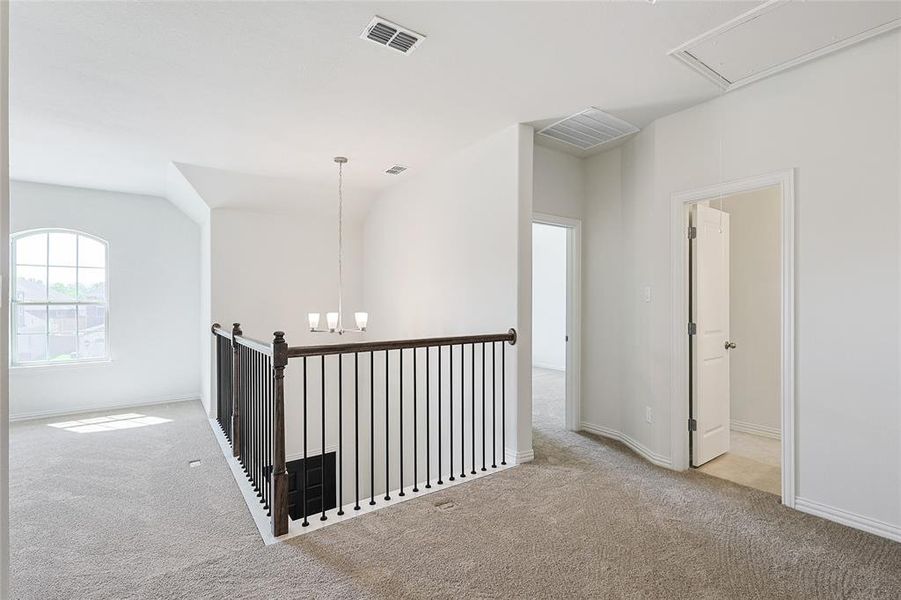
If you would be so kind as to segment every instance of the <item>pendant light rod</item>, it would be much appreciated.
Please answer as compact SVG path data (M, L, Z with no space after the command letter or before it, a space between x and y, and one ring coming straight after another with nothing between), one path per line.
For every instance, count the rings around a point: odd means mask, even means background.
M347 331L365 332L368 324L368 312L355 312L356 329L345 329L343 325L343 166L348 162L348 158L341 156L336 156L333 160L338 166L338 221L337 225L338 241L338 309L336 313L326 313L327 329L320 329L320 313L308 313L310 332L322 332L342 334Z

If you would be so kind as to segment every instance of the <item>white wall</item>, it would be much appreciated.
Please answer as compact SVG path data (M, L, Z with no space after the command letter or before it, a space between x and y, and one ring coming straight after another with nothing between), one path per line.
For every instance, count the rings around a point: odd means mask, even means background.
M19 418L152 402L199 398L197 331L199 324L199 231L197 225L163 198L22 182L11 185L11 226L13 232L36 228L53 227L76 229L104 238L109 244L108 284L110 308L108 336L112 361L107 363L12 368L10 376L11 418Z
M365 297L371 320L371 337L375 339L504 332L514 326L520 335L516 346L506 348L507 423L506 446L523 461L531 457L530 323L532 142L532 128L516 125L484 139L439 164L422 171L405 175L410 177L384 193L373 204L365 226Z
M335 218L311 217L237 209L212 209L211 214L211 311L213 321L230 330L234 322L240 322L244 335L271 344L274 330L284 331L289 347L351 341L363 339L358 333L341 336L309 333L307 312L325 313L337 309L337 239ZM352 320L354 311L362 310L362 224L355 220L344 220L344 312ZM290 461L302 453L302 360L292 358L285 372L286 455ZM308 384L311 395L308 404L309 437L308 448L311 454L318 454L321 441L318 424L321 415L319 392L321 383L318 358L309 367ZM337 422L334 418L338 398L327 387L327 448L337 443ZM337 364L332 362L327 371L329 387L337 387Z
M597 407L585 408L592 418L609 418L610 428L626 432L660 458L672 461L685 427L669 419L674 392L671 388L671 205L673 192L789 168L796 168L797 495L800 503L851 516L886 535L901 536L901 388L899 384L899 271L899 122L899 35L893 32L659 120L609 156L588 160L589 196L585 208L598 201L597 211L622 219L606 227L620 227L621 259L596 271L597 264L586 266L589 281L596 272L624 291L619 298L605 298L590 281L586 284L585 311L610 311L621 316L619 335L613 336L591 319L585 333L587 355L598 357L621 353L622 368L620 414L610 411L604 398L615 384L590 378L594 366L586 358L583 398L600 398ZM645 304L640 293L645 284L651 287L652 301ZM654 422L646 425L642 418L647 405L653 409ZM622 159L621 182L609 171Z
M533 210L538 213L548 214L575 219L581 219L583 215L583 207L585 191L583 160L556 150L534 145L533 183Z
M179 165L171 162L167 168L167 199L196 223L200 230L198 251L200 296L198 337L200 358L199 381L201 400L208 414L212 416L213 372L211 368L211 342L209 326L212 322L211 305L211 243L210 208L196 190Z
M734 195L710 203L715 208L721 208L730 215L730 339L738 345L730 354L731 420L736 427L744 430L778 434L781 423L781 194L778 188L773 187Z
M532 328L533 334L532 351L532 364L537 367L560 370L566 370L566 304L567 234L566 228L535 223L533 227L533 275Z

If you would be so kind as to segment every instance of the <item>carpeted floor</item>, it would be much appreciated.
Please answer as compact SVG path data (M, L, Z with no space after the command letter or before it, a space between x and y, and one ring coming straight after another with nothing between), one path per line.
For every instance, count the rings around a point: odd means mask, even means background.
M689 598L693 600L737 598L901 598L901 545L782 507L775 496L694 472L673 473L648 464L621 445L588 435L565 432L540 399L535 423L535 462L321 530L272 547L263 546L198 403L180 403L132 411L172 421L138 428L78 434L38 421L14 425L11 438L11 483L12 587L14 598L40 599L367 598ZM552 397L554 381L537 374L536 394ZM200 467L188 467L192 459L202 459Z

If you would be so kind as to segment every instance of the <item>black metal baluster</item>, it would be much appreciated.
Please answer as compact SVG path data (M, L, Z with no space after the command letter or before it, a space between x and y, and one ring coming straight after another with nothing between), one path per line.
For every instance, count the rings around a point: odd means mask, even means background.
M267 515L270 510L272 471L270 467L271 463L271 457L272 425L271 420L272 376L271 357L266 357L265 364L265 373L266 391L264 400L265 404L264 451L264 474L268 467L269 477L264 479L264 506L267 510Z
M501 342L501 388L502 396L501 400L502 406L502 458L501 465L507 465L506 461L505 432L506 428L505 409L505 388L506 384L505 375L505 343Z
M453 373L453 352L454 348L451 344L449 347L449 375L448 379L449 383L449 467L449 481L455 481L454 470L454 453L453 440L454 436L453 425L453 387L454 382Z
M418 440L417 435L418 429L417 406L418 402L417 385L417 347L412 349L413 355L413 453L414 475L414 484L412 490L414 492L418 492Z
M496 389L496 352L497 342L492 342L492 464L492 468L496 468Z
M370 505L375 505L374 494L374 476L375 472L374 465L374 381L374 352L370 352L370 436L370 490L371 494Z
M344 514L343 507L343 354L337 354L338 364L338 434L339 439L338 446L338 510L336 514L340 516Z
M437 401L438 417L438 440L437 444L438 454L438 475L437 484L443 485L442 477L442 440L441 431L442 427L441 410L442 384L442 379L441 375L442 371L441 354L442 347L439 344L438 349L438 393Z
M242 468L245 474L249 474L248 464L249 460L249 441L252 434L249 425L249 385L250 379L248 354L248 350L242 346L242 372L244 375L242 378L243 389L242 406L242 455L241 460L242 464Z
M426 483L425 488L431 488L430 477L430 447L431 443L430 432L430 349L427 345L425 349L426 366L426 400L425 404L426 408Z
M325 505L325 479L324 475L325 471L326 437L325 423L326 417L326 378L325 369L326 355L321 355L321 442L320 465L321 480L320 483L321 514L320 521L327 520Z
M307 514L307 475L308 471L307 432L307 358L305 355L303 358L303 451L303 464L301 480L301 497L303 521L301 526L305 527L309 525Z
M482 390L482 398L481 396L482 404L482 464L481 471L486 471L485 450L485 381L485 345L484 341L481 345L482 350L481 354L482 364L481 370Z
M470 344L471 348L471 459L472 463L471 468L472 469L470 474L475 475L476 473L476 441L475 418L476 414L475 409L476 388L475 383L475 348L474 344Z
M262 367L265 356L257 352L255 361L256 381L256 392L255 397L257 420L257 438L254 470L258 497L260 502L263 503L262 465L262 437L264 432L262 419L263 413L263 386Z
M390 412L389 407L389 352L387 349L385 352L385 430L386 434L385 441L386 463L385 467L386 479L386 487L384 500L388 501L391 500L390 493L390 455L389 416Z
M354 353L354 380L355 425L355 503L354 510L360 510L360 505L359 500L360 496L359 487L359 353Z
M262 493L259 480L260 460L260 434L261 430L260 421L260 362L261 355L255 351L253 355L254 369L254 388L253 399L254 407L253 411L254 419L253 470L254 487L257 489L257 498L262 498Z
M460 380L461 384L460 391L460 449L461 453L460 464L461 467L460 478L466 478L465 469L465 353L464 346L462 343L460 346L461 351L460 362Z
M399 351L399 490L398 497L405 496L403 476L403 460L404 456L403 439L403 386L404 382L403 375L403 347Z

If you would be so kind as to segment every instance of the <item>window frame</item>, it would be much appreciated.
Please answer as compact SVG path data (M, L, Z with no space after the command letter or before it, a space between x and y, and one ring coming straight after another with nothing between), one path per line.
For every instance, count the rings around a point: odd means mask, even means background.
M110 338L110 295L109 242L101 237L83 231L72 229L71 228L38 228L20 231L10 236L10 280L9 284L10 306L9 367L15 369L25 369L87 365L111 362L112 358ZM49 352L50 325L49 320L49 308L55 306L74 306L76 311L76 349L80 341L80 336L77 322L79 306L104 306L104 325L105 351L104 356L63 360L17 361L18 323L16 310L18 306L42 306L48 308L47 323L47 347ZM46 265L33 265L48 269L45 275L48 293L45 301L17 301L15 294L18 269L16 250L16 243L19 239L40 234L47 235L47 252ZM49 274L50 264L49 241L52 233L72 234L76 236L75 282L76 300L51 301L49 295ZM104 245L104 301L81 301L77 300L79 261L78 236L90 239Z

